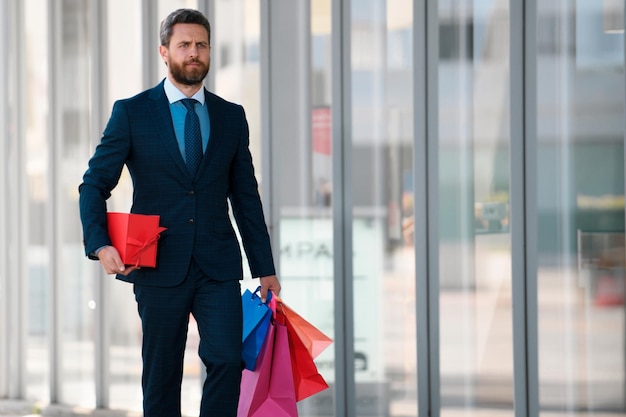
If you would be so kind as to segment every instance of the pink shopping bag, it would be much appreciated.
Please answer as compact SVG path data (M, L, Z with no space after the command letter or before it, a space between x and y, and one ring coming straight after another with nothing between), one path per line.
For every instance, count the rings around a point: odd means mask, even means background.
M298 417L294 384L286 324L274 319L268 329L267 336L257 360L257 366L255 371L243 370L238 411L237 417Z

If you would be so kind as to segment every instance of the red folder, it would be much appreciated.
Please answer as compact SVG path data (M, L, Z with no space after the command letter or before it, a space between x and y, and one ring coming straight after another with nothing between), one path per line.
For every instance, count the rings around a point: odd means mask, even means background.
M148 215L125 213L107 212L108 229L109 235L113 245L118 251L124 264L145 267L156 267L157 242L160 235L166 228L159 226L160 215Z

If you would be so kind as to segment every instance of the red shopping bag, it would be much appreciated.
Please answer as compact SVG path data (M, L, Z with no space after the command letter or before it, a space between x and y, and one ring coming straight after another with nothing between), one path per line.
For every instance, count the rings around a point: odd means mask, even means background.
M289 319L289 315L285 315L285 304L279 303L276 310L277 322L282 315L285 322L288 335L289 349L295 393L296 401L299 401L327 389L329 386L319 372L313 360L313 358L299 336L295 326Z
M332 339L327 336L297 313L285 304L281 302L282 311L286 318L293 327L293 331L302 342L313 359L315 358L331 344L332 344Z
M254 372L247 369L243 370L238 411L237 417L294 417L298 416L289 348L289 343L286 325L275 319L269 326L265 342L262 347L257 362L257 368Z

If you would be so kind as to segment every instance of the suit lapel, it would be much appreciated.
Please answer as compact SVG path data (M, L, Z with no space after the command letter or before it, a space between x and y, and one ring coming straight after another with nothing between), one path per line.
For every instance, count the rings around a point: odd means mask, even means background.
M163 81L151 91L150 98L155 102L153 107L155 114L153 118L155 125L155 130L164 147L172 157L183 174L189 178L191 177L181 154L173 127L169 103L163 87Z
M199 176L206 170L214 153L214 150L217 145L216 143L219 139L221 137L220 128L222 124L217 121L221 119L220 109L214 96L205 89L205 101L207 110L209 114L210 130L208 145L200 166L196 175Z

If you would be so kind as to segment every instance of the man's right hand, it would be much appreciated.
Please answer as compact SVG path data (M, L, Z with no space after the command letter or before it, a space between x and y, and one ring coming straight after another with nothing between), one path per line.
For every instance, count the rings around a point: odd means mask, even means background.
M106 274L120 274L125 276L129 274L133 271L140 268L133 266L126 266L124 265L118 252L113 246L104 246L97 254L100 262Z

